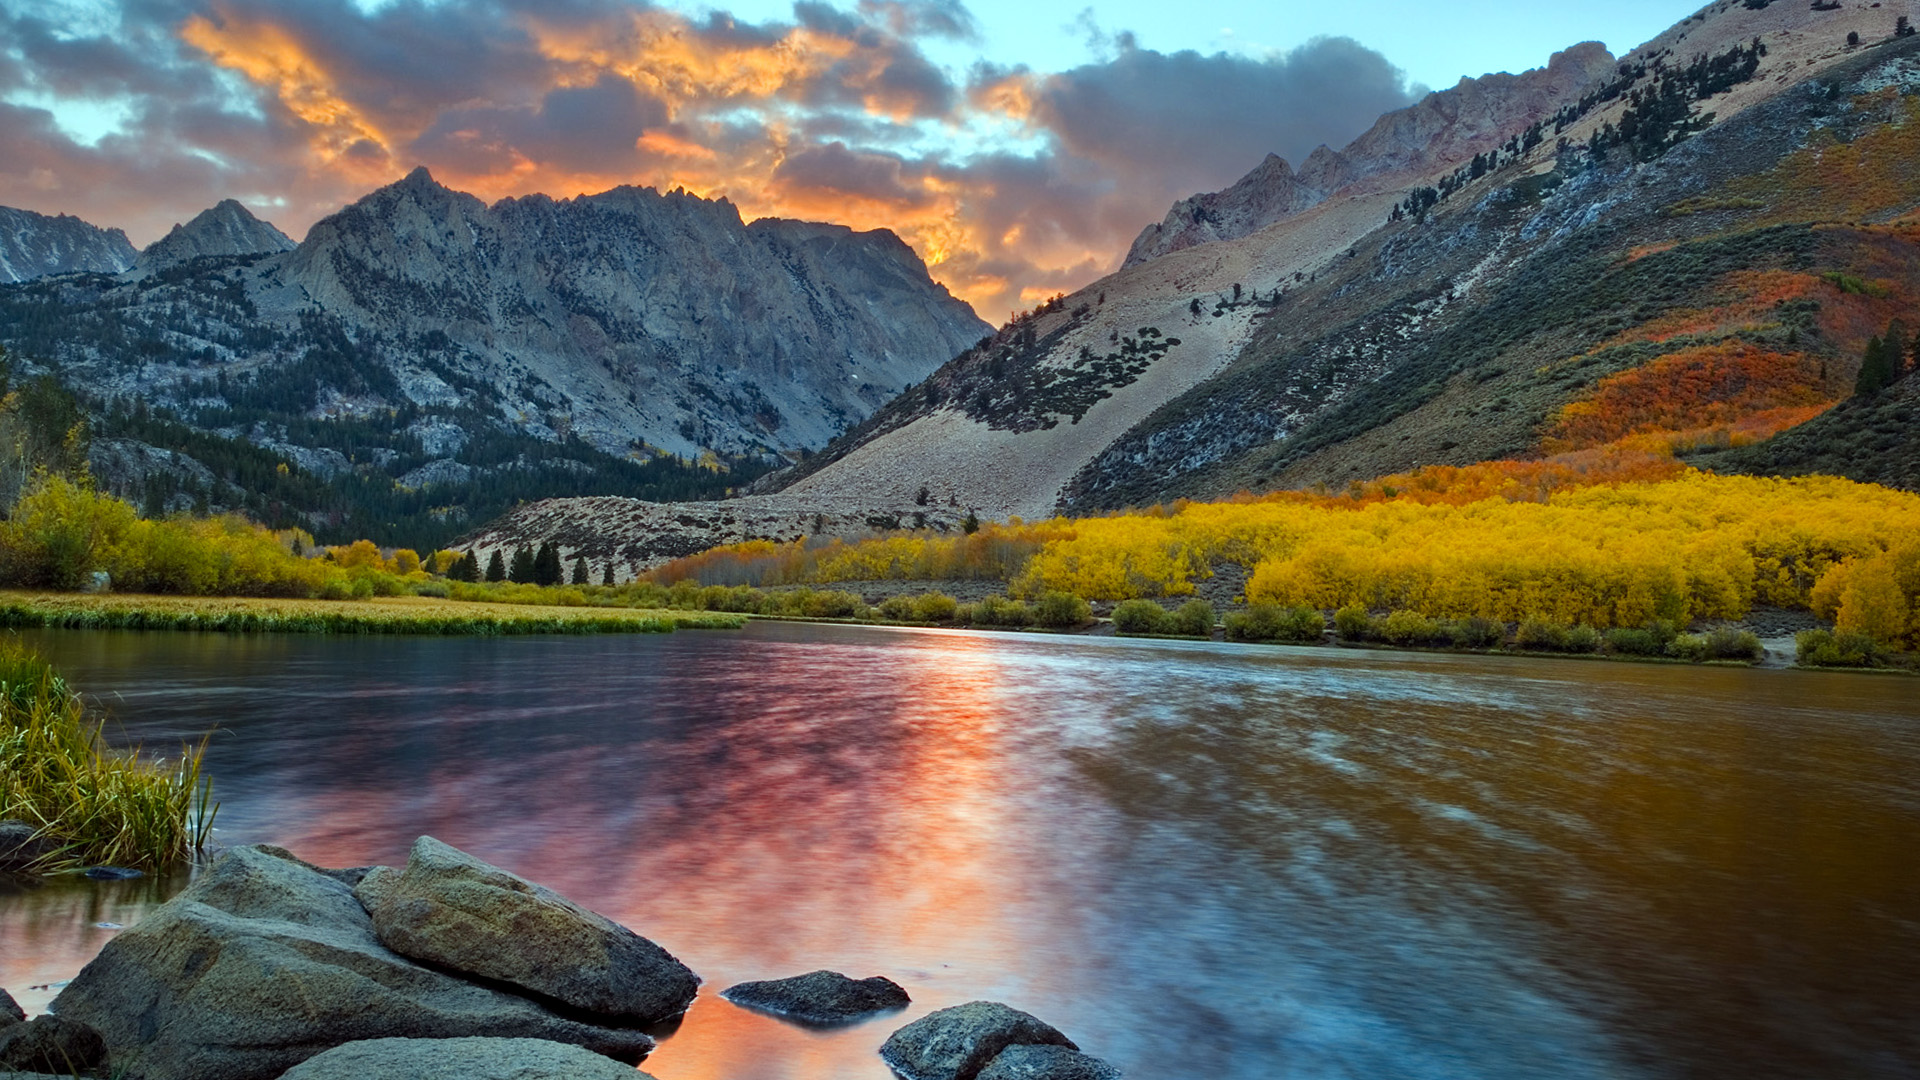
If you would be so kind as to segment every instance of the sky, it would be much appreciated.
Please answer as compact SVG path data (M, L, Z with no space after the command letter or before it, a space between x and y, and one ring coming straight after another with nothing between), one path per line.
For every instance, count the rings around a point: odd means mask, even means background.
M631 183L731 199L747 219L780 215L894 230L916 248L937 278L991 320L1114 270L1132 238L1181 197L1227 186L1273 151L1297 164L1322 142L1339 149L1385 113L1469 76L1541 66L1557 49L1596 39L1622 54L1692 12L1692 1L1620 0L1590 5L1414 0L1183 5L1134 0L738 0L723 7L659 0L0 0L0 205L79 216L146 244L221 198L236 198L298 239L315 220L424 164L445 184L489 200L538 192L565 197Z

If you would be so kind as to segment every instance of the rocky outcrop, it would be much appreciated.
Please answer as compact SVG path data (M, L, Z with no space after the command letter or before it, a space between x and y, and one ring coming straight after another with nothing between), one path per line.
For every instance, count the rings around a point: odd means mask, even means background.
M0 1029L0 1070L36 1072L73 1076L88 1073L106 1059L106 1047L99 1032L85 1024L62 1016L46 1015Z
M565 1018L533 1001L419 965L381 945L371 920L346 884L270 849L240 848L229 853L174 899L115 936L52 1002L55 1014L95 1027L105 1039L112 1071L128 1080L270 1080L300 1062L336 1045L371 1039L488 1036L545 1039L574 1044L624 1061L638 1061L654 1044L641 1032Z
M345 1044L311 1058L283 1074L280 1080L637 1080L653 1080L647 1074L575 1046L535 1039L470 1037L447 1039L379 1039Z
M698 991L699 977L660 946L539 886L426 836L416 840L405 869L379 868L368 873L353 892L369 914L382 945L439 968L512 986L585 1012L629 1023L655 1023L683 1013Z
M1120 1071L1102 1060L1065 1047L1048 1045L1018 1045L1009 1047L997 1055L979 1075L977 1080L1120 1080Z
M936 1011L896 1031L879 1050L883 1060L906 1080L973 1080L1003 1051L1012 1046L1049 1045L1078 1051L1078 1047L1058 1030L1027 1013L996 1002L977 1001Z
M78 218L63 214L52 217L24 210L0 206L0 283L20 282L51 275L78 272L118 274L133 265L138 254L124 232L117 228L101 229Z
M27 1020L24 1011L6 990L0 988L0 1029L4 1029Z
M256 217L236 200L228 199L201 213L185 224L176 224L166 236L150 245L140 253L135 266L137 270L150 272L182 264L203 257L277 254L295 249L296 244L276 227Z
M1282 158L1272 155L1248 175L1221 192L1196 195L1175 205L1161 223L1147 227L1135 240L1123 265L1131 266L1199 244L1243 237L1300 213L1356 185L1370 189L1369 181L1406 180L1425 172L1453 167L1496 147L1536 122L1547 118L1613 72L1615 60L1603 45L1591 41L1553 55L1547 66L1516 75L1500 72L1462 81L1451 89L1429 94L1418 103L1382 116L1368 131L1338 152L1321 145L1296 174Z
M59 845L52 839L40 836L31 823L15 820L0 821L0 871L13 872L28 871L59 852Z
M744 982L722 990L721 997L739 1005L788 1017L803 1023L818 1025L838 1025L865 1018L879 1012L904 1008L912 1002L906 991L892 980L879 976L856 980L837 972L821 970L798 976L777 980Z

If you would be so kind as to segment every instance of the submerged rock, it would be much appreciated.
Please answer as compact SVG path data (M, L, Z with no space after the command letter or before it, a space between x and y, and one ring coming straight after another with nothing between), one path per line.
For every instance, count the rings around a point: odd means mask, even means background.
M978 1075L978 1080L1120 1080L1121 1072L1102 1060L1062 1046L1016 1045L1003 1050Z
M401 954L453 971L510 984L576 1009L629 1022L654 1023L683 1013L697 993L700 978L662 947L544 887L486 863L428 836L415 842L405 869L380 868L368 874L355 889L383 944Z
M389 1037L440 1038L482 1035L547 1039L572 1044L635 1063L654 1046L646 1034L559 1017L533 1001L426 968L385 948L347 885L268 849L239 848L226 855L177 897L113 938L52 1003L58 1015L95 1026L105 1038L112 1070L127 1080L269 1080L318 1053L344 1043Z
M1033 1016L1000 1003L977 1001L937 1011L896 1031L879 1050L883 1060L906 1080L972 1080L1007 1047L1019 1045L1054 1045L1077 1051L1078 1047L1061 1032Z
M48 838L39 836L35 827L25 821L8 820L0 822L0 871L25 871L41 860L56 853L61 845Z
M845 1023L879 1012L903 1008L912 1002L907 992L892 980L879 976L857 980L833 971L822 970L779 980L743 982L724 990L720 996L736 1004L785 1016L810 1024L827 1025Z
M0 1031L26 1020L26 1015L24 1010L6 990L0 988Z
M96 880L131 880L141 878L145 876L144 872L137 869L102 865L87 868L84 872L85 877Z
M345 1044L315 1056L284 1073L280 1080L653 1080L648 1074L575 1046L538 1039L469 1037L446 1039L387 1038Z
M0 1030L0 1070L40 1072L71 1076L87 1072L106 1059L106 1047L100 1033L89 1025L62 1016L44 1015L23 1023L15 1023Z

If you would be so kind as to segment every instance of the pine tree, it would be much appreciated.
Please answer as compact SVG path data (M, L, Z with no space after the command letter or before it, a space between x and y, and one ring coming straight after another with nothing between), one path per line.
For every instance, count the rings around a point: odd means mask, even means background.
M1869 341L1856 382L1855 396L1869 396L1877 393L1892 382L1896 374L1894 364L1889 358L1887 345L1881 338L1875 337Z
M590 584L590 574L587 562L583 555L578 555L573 565L571 575L571 585L582 586Z
M613 560L609 559L604 566L602 584L610 587L616 585L615 576L615 572Z
M969 535L976 534L981 526L980 520L975 512L970 508L962 526L964 532Z
M551 540L541 543L533 560L532 579L535 584L542 586L555 586L563 581L563 568L558 548Z
M515 583L529 584L535 581L535 551L523 545L515 549L508 574L509 580Z
M477 557L473 552L469 551L457 557L447 571L447 576L453 580L470 583L478 582L481 577L481 568Z
M496 548L492 553L485 574L485 581L495 583L505 581L507 577L507 570L500 549Z

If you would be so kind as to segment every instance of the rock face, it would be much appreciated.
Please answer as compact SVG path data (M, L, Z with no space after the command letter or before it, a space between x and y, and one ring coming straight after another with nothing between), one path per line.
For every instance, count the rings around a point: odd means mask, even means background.
M87 1025L65 1017L45 1015L24 1023L17 1023L0 1030L0 1070L13 1070L73 1076L90 1071L106 1058L106 1047L99 1032Z
M16 820L0 821L0 871L24 871L56 852L59 846L50 840L37 836L34 827L28 823Z
M138 270L154 271L185 263L201 257L275 254L292 250L298 245L276 227L257 218L236 200L227 199L200 214L184 225L176 224L170 233L141 252L136 263Z
M101 229L75 217L63 214L56 217L0 206L0 283L21 282L44 276L76 272L120 273L134 264L138 253L120 228Z
M4 1029L26 1020L26 1015L24 1011L6 990L0 988L0 1029Z
M418 839L403 871L380 867L367 875L353 892L368 912L381 942L398 953L450 970L508 984L577 1009L627 1022L654 1023L683 1013L698 991L699 977L660 946L548 890L428 837Z
M1616 61L1603 45L1590 41L1553 55L1547 66L1517 75L1498 73L1463 81L1449 90L1432 93L1414 105L1382 116L1374 126L1339 152L1319 146L1296 174L1282 158L1272 155L1248 175L1221 192L1196 195L1175 205L1160 224L1148 226L1135 240L1123 265L1133 266L1172 252L1214 241L1244 237L1307 210L1355 184L1399 174L1411 174L1495 148L1518 130L1548 117L1612 72Z
M294 1065L336 1045L368 1039L488 1036L536 1038L575 1044L621 1060L636 1061L654 1046L646 1034L562 1018L534 1002L420 966L382 946L367 915L346 884L265 849L241 848L230 852L180 895L112 939L52 1003L59 1016L91 1025L105 1037L111 1070L129 1080L270 1080Z
M1061 1032L1033 1016L1000 1003L977 1001L937 1011L896 1031L881 1048L880 1055L887 1064L907 1080L974 1080L992 1060L1011 1045L1051 1045L1077 1051L1078 1047Z
M647 1074L581 1048L545 1040L469 1037L446 1039L382 1039L350 1043L316 1055L283 1074L281 1080L637 1080L653 1080Z
M1017 1045L1003 1050L978 1075L978 1080L1119 1080L1121 1074L1118 1069L1097 1058L1059 1046Z
M822 970L786 979L740 983L723 991L721 996L736 1004L782 1015L808 1024L827 1025L847 1023L884 1011L904 1008L912 1002L906 991L888 978L878 976L857 980L833 971Z

